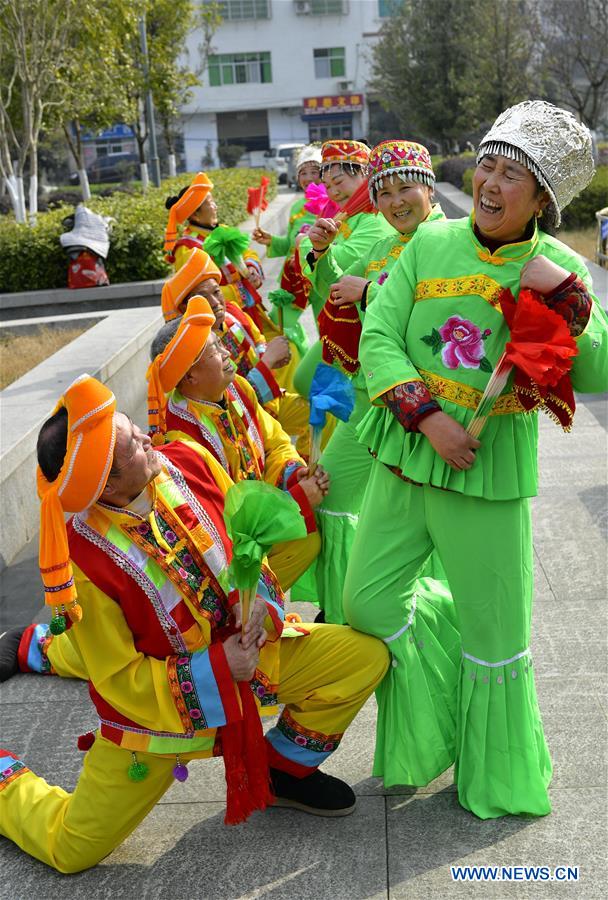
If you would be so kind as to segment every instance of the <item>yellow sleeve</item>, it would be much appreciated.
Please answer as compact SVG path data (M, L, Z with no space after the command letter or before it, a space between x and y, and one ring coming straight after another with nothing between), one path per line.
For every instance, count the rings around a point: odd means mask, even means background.
M91 582L82 570L74 565L74 577L83 614L82 621L73 626L72 640L80 653L90 680L100 696L118 712L146 729L172 733L185 733L195 729L183 710L191 707L192 699L189 695L195 690L202 715L195 730L217 727L239 718L236 684L232 681L222 644L214 643L204 649L160 659L145 655L136 649L131 631L119 605ZM182 682L187 689L182 692Z
M260 426L265 455L264 481L282 489L286 489L288 479L295 469L305 465L304 461L296 451L289 437L278 422L260 405L254 390L247 381L237 376L238 386L248 397L255 410L255 414Z

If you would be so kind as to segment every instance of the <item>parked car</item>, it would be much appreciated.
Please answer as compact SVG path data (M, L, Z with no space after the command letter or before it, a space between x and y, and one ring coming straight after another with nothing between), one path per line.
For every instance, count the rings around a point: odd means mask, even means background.
M236 167L243 168L269 168L266 156L267 151L245 151L236 163Z
M124 153L98 157L87 167L87 172L90 182L95 183L116 182L129 181L139 176L139 157L137 153ZM70 182L77 183L79 178L76 172L70 175Z
M295 151L305 145L301 143L286 143L278 145L265 152L266 164L266 168L276 171L279 183L287 183L288 179L288 166L291 159L293 158Z

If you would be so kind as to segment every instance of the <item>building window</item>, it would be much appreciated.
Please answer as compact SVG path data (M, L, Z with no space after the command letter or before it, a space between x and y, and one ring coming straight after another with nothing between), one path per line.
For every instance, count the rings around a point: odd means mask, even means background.
M352 115L332 117L331 121L318 121L309 123L309 141L324 141L331 138L335 138L352 139L353 130L352 125Z
M219 12L224 20L238 20L269 19L271 16L270 5L270 0L218 0Z
M348 5L347 0L295 0L296 13L300 14L315 15L319 16L324 15L346 15L348 12Z
M314 56L315 78L344 77L345 73L345 48L344 47L333 48L315 49L313 52Z
M403 0L378 0L378 16L381 18L386 18L396 14L403 2Z
M255 52L247 53L213 55L209 56L209 86L214 86L253 83L272 83L271 57L269 52Z

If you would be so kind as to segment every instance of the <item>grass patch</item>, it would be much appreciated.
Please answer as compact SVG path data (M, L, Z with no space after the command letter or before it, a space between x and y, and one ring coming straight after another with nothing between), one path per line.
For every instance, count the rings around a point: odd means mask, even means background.
M596 249L597 245L597 227L591 227L576 229L559 231L558 238L574 250L580 254L595 262Z
M20 335L11 334L0 338L0 390L5 388L87 330L90 325L70 328L53 328L46 326L41 327L38 331Z

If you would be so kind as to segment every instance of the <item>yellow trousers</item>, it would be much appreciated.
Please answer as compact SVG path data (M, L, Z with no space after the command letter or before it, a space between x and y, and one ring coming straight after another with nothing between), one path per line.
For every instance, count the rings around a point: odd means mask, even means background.
M296 437L296 449L300 455L307 457L309 452L309 420L310 410L308 402L298 394L292 393L285 393L280 397L275 398L265 405L265 410L278 420L285 433L290 437Z
M283 591L287 591L301 575L305 572L318 556L321 548L321 541L319 533L315 531L304 538L274 545L268 555L268 563L277 577Z
M48 785L44 780L27 769L6 782L0 792L0 833L13 841L27 853L65 874L80 871L97 864L125 839L145 817L172 784L175 758L139 752L136 758L148 766L148 776L141 782L130 781L127 772L132 760L130 752L98 736L85 758L82 771L74 792L70 794L59 787ZM384 675L389 662L385 645L375 638L356 632L345 626L309 625L309 636L281 640L279 702L287 705L283 715L304 734L335 737L344 731ZM185 753L179 757L187 763L197 755Z

